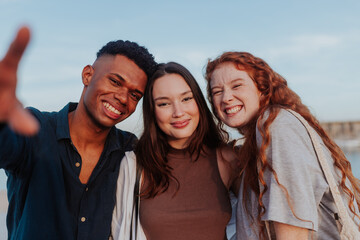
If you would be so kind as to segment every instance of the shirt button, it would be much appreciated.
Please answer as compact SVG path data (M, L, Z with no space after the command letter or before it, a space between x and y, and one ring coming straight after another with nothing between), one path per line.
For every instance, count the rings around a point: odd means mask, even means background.
M75 164L76 167L79 167L80 165L79 161L78 163L77 161Z
M87 186L85 190L87 192L89 190Z
M85 216L84 218L83 216L81 219L81 222L85 222L86 220Z

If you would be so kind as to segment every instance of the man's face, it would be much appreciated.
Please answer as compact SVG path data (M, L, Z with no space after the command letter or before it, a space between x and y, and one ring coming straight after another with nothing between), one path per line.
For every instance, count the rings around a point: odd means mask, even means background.
M132 114L135 110L138 103L144 93L147 81L147 77L144 71L137 66L133 61L124 56L120 55L113 56L109 55L105 55L98 58L92 66L86 66L83 71L83 77L84 89L83 98L84 106L88 115L96 125L102 128L109 128L122 121Z

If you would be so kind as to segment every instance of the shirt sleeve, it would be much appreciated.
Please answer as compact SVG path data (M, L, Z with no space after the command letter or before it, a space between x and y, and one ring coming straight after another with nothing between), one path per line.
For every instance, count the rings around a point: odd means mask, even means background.
M15 170L23 158L23 157L26 152L26 147L29 143L29 138L24 137L16 134L10 129L8 125L4 124L0 129L0 168L7 170Z
M266 153L268 162L270 162L278 177L279 183L286 188L290 196L289 202L284 191L276 181L274 176L268 169L264 174L265 181L268 187L267 191L263 197L263 201L266 211L261 220L268 221L275 221L295 226L314 230L318 231L318 215L317 208L325 191L328 187L319 164L310 138L305 128L300 121L291 114L285 110L281 110L276 118L270 127L270 134L271 141ZM260 147L262 140L258 129L256 134L257 138L258 147Z
M0 123L0 167L7 171L14 173L19 173L19 171L27 171L30 163L31 157L31 153L38 150L38 148L34 140L38 137L37 136L29 137L20 135L11 130L8 124L4 123ZM40 118L41 112L36 109L32 108L27 108L38 120L41 124ZM25 159L30 160L25 162Z

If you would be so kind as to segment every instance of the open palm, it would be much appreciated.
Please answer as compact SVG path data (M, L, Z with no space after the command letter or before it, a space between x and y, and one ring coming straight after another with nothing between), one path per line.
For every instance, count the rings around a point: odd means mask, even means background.
M23 54L30 39L30 30L26 27L19 28L19 30L14 40L10 46L4 58L0 62L0 122L6 122L17 133L25 135L33 135L38 131L39 125L35 118L27 111L23 108L21 103L17 99L16 95L17 75L18 65Z

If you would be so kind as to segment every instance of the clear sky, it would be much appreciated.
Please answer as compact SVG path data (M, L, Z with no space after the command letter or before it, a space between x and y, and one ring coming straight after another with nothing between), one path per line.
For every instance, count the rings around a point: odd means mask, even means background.
M68 101L78 101L82 90L81 71L85 65L93 63L97 50L109 41L120 39L135 41L149 49L159 62L176 61L187 67L194 75L205 91L204 68L208 58L214 58L226 50L247 51L267 61L271 67L287 79L290 87L301 96L304 102L321 121L331 121L360 120L360 0L318 0L306 1L233 0L173 1L169 0L125 1L119 0L105 1L78 0L74 1L22 0L0 0L0 55L3 56L17 29L22 24L28 24L32 30L32 40L20 67L18 89L18 94L25 106L34 106L45 111L59 111ZM119 124L119 127L138 133L141 128L140 107L131 118Z

